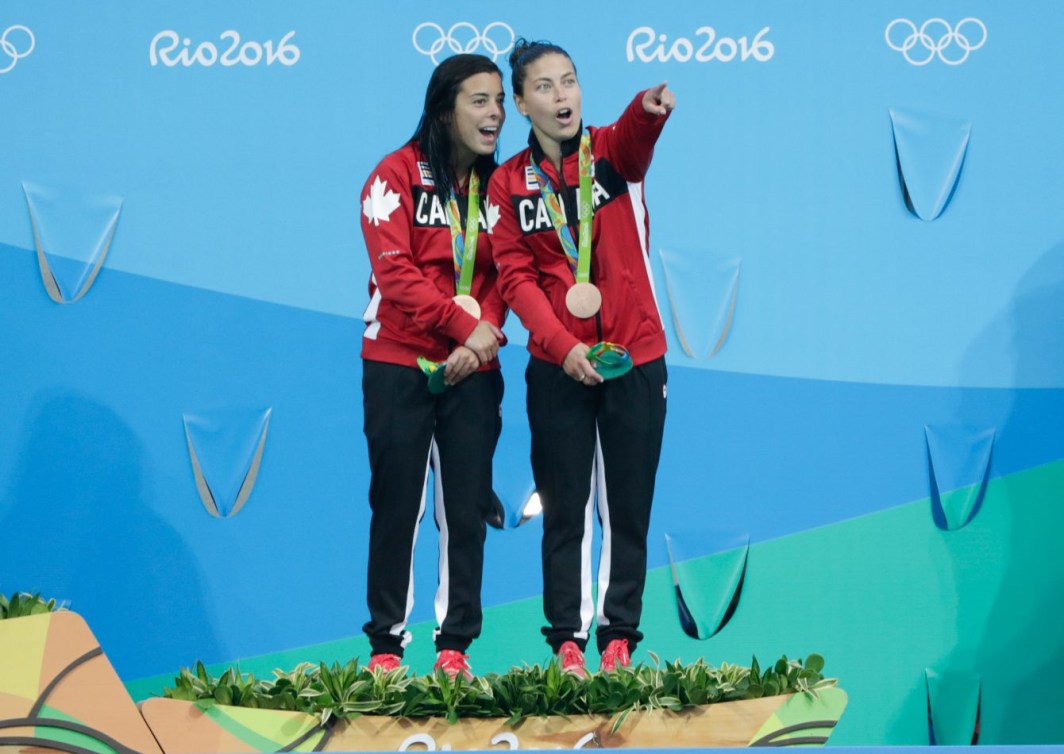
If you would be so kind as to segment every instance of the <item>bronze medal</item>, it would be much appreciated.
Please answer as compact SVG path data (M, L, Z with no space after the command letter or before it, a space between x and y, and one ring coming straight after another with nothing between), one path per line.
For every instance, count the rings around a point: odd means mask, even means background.
M592 317L600 310L602 299L600 291L594 284L587 282L578 282L569 288L566 294L566 306L570 313L577 318L584 319Z
M469 295L460 295L453 296L453 302L479 321L481 317L481 308L478 301L473 297Z

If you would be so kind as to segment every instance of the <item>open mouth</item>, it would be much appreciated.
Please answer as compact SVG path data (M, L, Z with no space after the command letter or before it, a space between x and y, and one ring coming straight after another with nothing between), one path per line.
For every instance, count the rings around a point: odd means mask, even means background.
M497 137L499 129L498 126L485 126L478 129L481 136L487 140L494 141Z
M571 121L573 115L573 111L569 108L563 108L557 112L556 119L560 122L567 124Z

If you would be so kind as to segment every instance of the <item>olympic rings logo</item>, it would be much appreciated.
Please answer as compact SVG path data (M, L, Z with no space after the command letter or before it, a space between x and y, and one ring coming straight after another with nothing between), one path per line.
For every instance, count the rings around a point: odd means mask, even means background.
M511 50L515 39L515 34L510 26L502 22L494 22L486 26L482 33L470 22L457 22L446 31L438 24L431 22L424 22L415 28L412 35L413 46L420 53L429 57L435 66L440 63L436 56L447 48L452 53L472 53L480 49L494 61Z
M891 49L901 52L909 63L916 66L927 65L936 55L943 63L953 66L964 63L972 52L982 47L987 39L987 28L979 18L967 17L958 22L955 29L944 19L935 17L926 21L918 28L914 22L903 18L894 19L885 29L885 38ZM895 30L900 27L903 31L908 28L908 34L901 41ZM948 52L955 46L961 53Z
M0 37L0 74L6 73L14 68L19 59L27 57L35 49L35 38L32 32L28 27L21 25L13 25L5 30ZM25 48L21 50L8 36L13 32L22 32L27 39ZM10 58L10 62L4 64L4 57Z

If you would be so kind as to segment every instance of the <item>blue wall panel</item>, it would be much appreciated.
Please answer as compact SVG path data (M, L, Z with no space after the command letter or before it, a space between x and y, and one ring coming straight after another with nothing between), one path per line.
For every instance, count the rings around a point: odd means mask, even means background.
M508 2L487 6L231 0L180 4L9 0L0 11L0 332L0 590L37 589L84 612L124 679L166 673L197 658L221 662L358 636L363 621L368 476L362 432L359 349L369 269L359 232L359 188L375 162L413 132L436 46L504 55L515 34L551 39L572 51L581 77L587 123L608 124L639 89L667 79L680 102L658 145L646 190L652 218L651 260L670 344L669 416L652 528L651 566L667 564L663 535L682 533L688 556L710 555L743 535L756 542L788 537L932 496L928 437L963 438L994 431L987 476L994 480L1064 458L1064 142L1060 139L1064 4L892 0L679 4L650 7L635 0L567 7L563 24L542 6ZM182 422L185 414L272 411L261 468L247 505L231 519L209 516L197 492ZM523 383L525 333L511 320L502 359L507 386L496 489L513 515L530 491ZM489 535L485 603L493 607L539 595L539 521ZM87 238L85 244L44 249L61 282L76 279L100 248L91 238L103 203L121 201L117 229L98 277L82 300L61 306L47 297L36 257L34 223L50 238ZM435 577L434 526L427 521L418 548L416 621L429 621ZM510 106L501 157L523 147L528 127ZM918 210L926 198L949 197L932 222L907 208L903 184ZM935 468L964 467L966 444L950 440ZM58 198L34 216L27 200L42 191ZM1064 561L1047 551L1043 567L1064 574ZM1014 558L1011 541L985 557ZM681 348L680 333L696 341L692 355Z

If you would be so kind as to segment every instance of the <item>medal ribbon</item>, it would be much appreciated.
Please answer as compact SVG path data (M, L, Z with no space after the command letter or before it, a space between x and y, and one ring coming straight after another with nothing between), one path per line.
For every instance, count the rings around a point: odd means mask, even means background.
M447 204L446 211L451 233L451 238L455 272L456 295L470 295L479 229L479 177L475 170L470 170L466 228L463 236L457 199L453 192Z
M530 161L550 218L555 228L570 267L574 274L577 284L590 282L592 224L594 211L592 201L592 168L591 137L586 133L581 136L579 147L579 193L578 216L579 222L578 243L574 243L571 230L564 220L559 198L542 170L534 161Z

